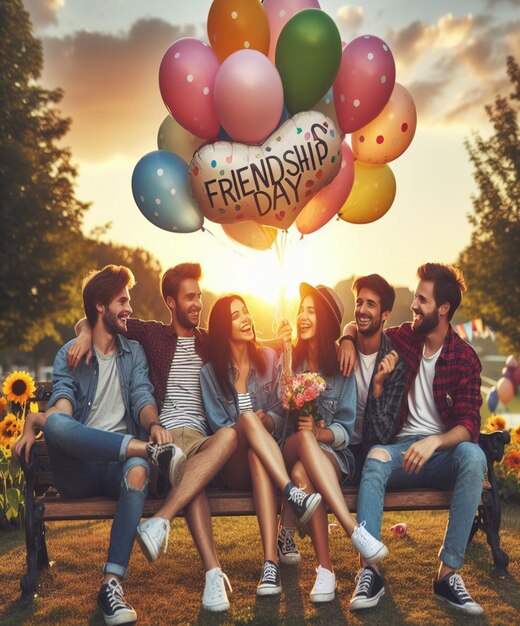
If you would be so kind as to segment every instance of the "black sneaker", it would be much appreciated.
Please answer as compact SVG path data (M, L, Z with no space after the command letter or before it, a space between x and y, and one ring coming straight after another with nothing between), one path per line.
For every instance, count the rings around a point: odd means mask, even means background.
M444 577L440 580L434 580L433 585L434 594L437 599L448 604L453 608L463 611L469 614L478 615L483 614L483 608L473 600L467 591L461 576L454 571Z
M105 623L109 626L132 623L138 619L135 611L130 604L125 601L121 584L117 582L116 578L111 578L107 583L102 585L97 598L97 603L104 616Z
M362 609L371 608L377 606L385 591L383 579L372 567L368 566L359 570L356 579L357 583L354 592L350 601L350 610L354 611Z
M272 561L268 560L264 564L262 576L257 587L257 595L260 596L276 595L280 594L282 590L279 569L278 565Z
M303 525L308 521L319 505L322 498L319 493L315 493L307 494L303 489L293 486L290 490L287 500L294 512L300 520Z
M161 473L169 482L170 486L177 486L180 482L183 476L186 462L186 458L182 450L176 445L172 443L162 444L149 443L146 447L150 462L157 467Z

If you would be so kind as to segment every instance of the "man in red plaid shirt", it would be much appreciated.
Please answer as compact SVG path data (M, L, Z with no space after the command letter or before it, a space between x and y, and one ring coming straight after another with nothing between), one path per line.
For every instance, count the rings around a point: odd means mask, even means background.
M470 596L457 570L461 568L475 513L479 505L486 466L485 455L477 444L480 427L480 378L481 364L474 350L453 331L450 322L461 301L465 286L463 274L453 266L435 263L428 263L418 268L419 281L411 307L413 315L412 321L386 331L406 366L407 373L399 427L393 444L374 446L370 451L363 470L358 499L358 519L375 538L380 538L385 489L387 485L393 488L412 488L425 487L453 490L448 523L442 548L439 553L440 565L433 587L435 597L453 607L469 614L481 614L484 610ZM386 590L379 569L362 561L350 607L355 610L376 606ZM341 344L340 366L346 373L352 368L355 352L352 342L346 341ZM355 337L355 325L349 324L344 332Z

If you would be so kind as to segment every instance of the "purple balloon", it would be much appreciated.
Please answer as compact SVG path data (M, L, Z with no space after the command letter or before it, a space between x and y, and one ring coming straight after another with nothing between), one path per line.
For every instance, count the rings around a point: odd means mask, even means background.
M333 86L335 108L339 125L344 133L352 133L366 125L379 114L390 99L394 87L396 70L393 55L385 42L377 37L369 35L365 35L357 38L344 47L339 71Z
M216 139L220 125L215 112L214 99L214 84L216 75L220 65L215 52L205 43L195 38L182 38L173 43L166 52L162 60L159 71L159 84L162 97L165 104L172 117L183 127L198 137L206 139Z
M283 111L283 88L281 79L276 68L262 52L252 50L240 50L227 57L220 67L215 80L215 106L218 117L224 129L235 141L248 144L260 144L276 129Z

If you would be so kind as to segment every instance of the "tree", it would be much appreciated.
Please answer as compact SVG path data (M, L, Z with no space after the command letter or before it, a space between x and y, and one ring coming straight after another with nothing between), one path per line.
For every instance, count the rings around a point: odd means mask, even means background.
M519 65L513 57L507 57L507 73L514 90L506 97L500 95L496 97L494 103L484 108L493 127L493 134L486 140L478 133L473 133L472 141L466 140L465 145L474 168L474 176L478 189L478 194L472 197L474 212L468 216L474 228L469 246L460 253L459 263L464 272L468 285L468 292L464 301L464 310L472 317L480 317L499 334L498 339L505 352L520 353L520 267L519 259L520 241L520 134L519 130L520 74Z
M82 219L88 205L75 199L74 185L77 172L71 161L70 151L59 144L70 128L71 121L62 117L57 107L63 96L62 90L46 90L37 85L41 75L43 60L41 43L32 35L29 17L20 0L3 0L0 4L0 222L1 233L0 258L0 348L30 346L46 335L55 334L54 322L71 323L80 312L77 282L84 269L84 261L87 242L81 232Z

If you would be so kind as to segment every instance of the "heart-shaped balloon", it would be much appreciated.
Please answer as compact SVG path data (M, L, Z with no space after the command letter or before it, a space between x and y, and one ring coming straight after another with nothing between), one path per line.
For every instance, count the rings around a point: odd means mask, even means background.
M227 224L251 220L263 225L283 229L289 228L308 201L321 189L331 182L338 172L341 164L341 136L331 120L319 112L309 111L293 115L260 146L250 146L238 143L218 142L202 146L195 154L190 165L190 181L193 197L203 215L216 223Z

